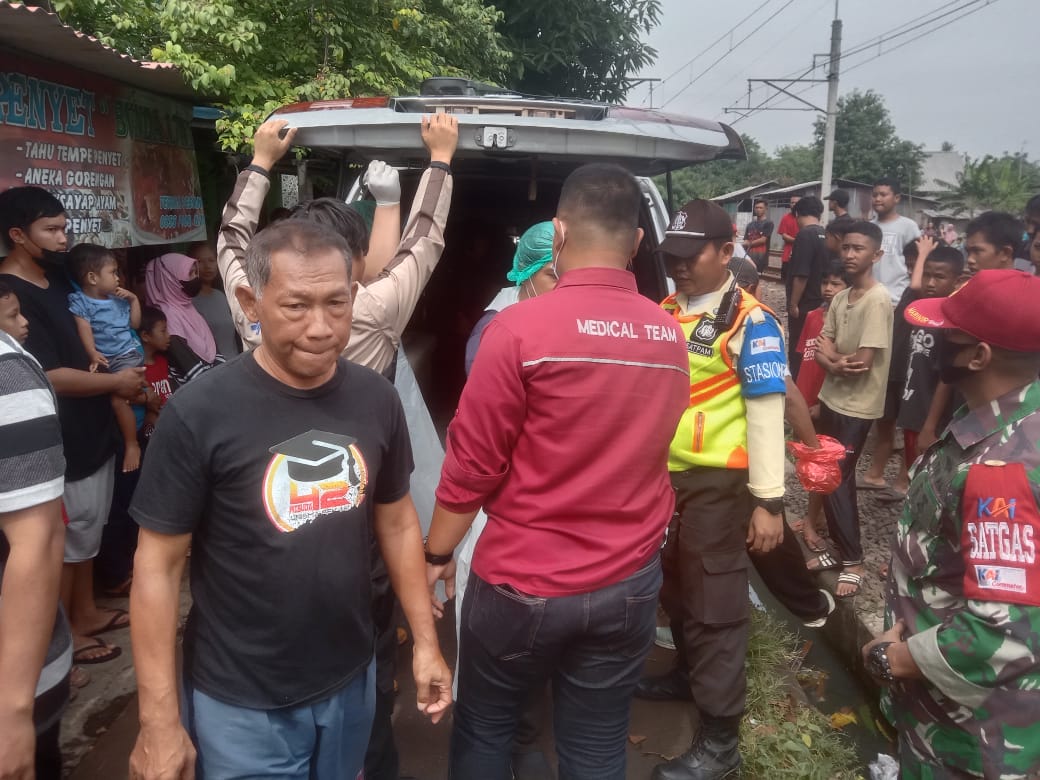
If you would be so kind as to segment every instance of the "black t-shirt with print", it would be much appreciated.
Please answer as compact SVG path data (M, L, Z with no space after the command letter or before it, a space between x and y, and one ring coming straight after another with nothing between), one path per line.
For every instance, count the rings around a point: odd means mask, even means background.
M923 297L923 293L907 287L894 310L893 325L893 344L890 363L889 382L904 387L908 375L909 361L913 359L923 368L922 357L920 351L921 345L919 329L913 329L903 315L910 304ZM929 363L933 360L929 351L925 349ZM921 430L918 428L910 428L910 430Z
M908 326L907 348L904 354L905 375L902 379L902 393L897 420L898 426L906 430L920 432L929 414L935 393L940 383L940 374L935 351L942 331L936 329ZM940 434L952 418L954 410L963 403L963 398L955 390L936 426L936 433Z
M340 360L334 378L313 391L295 390L273 379L249 354L203 374L173 395L159 418L130 511L141 527L165 534L193 533L191 568L192 607L185 635L185 672L193 686L224 703L258 709L272 709L320 700L342 687L371 660L374 640L370 588L373 505L398 501L408 493L413 462L404 413L394 386L371 370Z
M68 296L74 289L61 269L53 269L46 272L48 287L43 288L12 275L0 273L0 278L11 286L19 300L21 312L29 322L29 332L25 347L37 360L45 371L63 368L87 371L91 363L77 331L75 320L68 307ZM66 463L66 481L78 481L95 473L116 452L117 432L109 394L87 397L58 396L57 406Z

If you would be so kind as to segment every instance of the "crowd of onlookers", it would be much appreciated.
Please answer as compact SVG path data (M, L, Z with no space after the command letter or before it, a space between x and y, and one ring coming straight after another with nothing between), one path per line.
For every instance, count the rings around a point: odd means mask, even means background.
M941 434L959 403L943 379L934 331L909 324L903 314L914 300L950 296L980 269L1018 269L1040 274L1040 195L1029 201L1023 216L993 211L982 213L967 222L962 235L949 223L923 230L898 211L902 190L894 179L880 179L873 187L874 256L858 276L849 259L853 249L844 245L854 219L847 213L848 193L839 189L828 195L832 217L825 227L819 223L825 206L817 197L792 198L790 221L779 228L785 243L781 273L785 283L791 371L823 434L832 435L847 446L843 486L825 502L811 495L809 517L795 524L817 557L808 563L813 570L840 568L838 596L857 593L863 573L856 491L877 491L879 500L900 504L906 497L909 465ZM855 469L872 427L876 435L868 469L857 477ZM871 347L871 359L842 363L836 356ZM818 534L825 508L829 535L839 557ZM894 452L896 456L896 478L889 485L884 476ZM762 226L749 226L749 246ZM894 448L897 428L902 434L903 448ZM868 302L854 308L861 294Z
M0 194L0 218L7 257L0 264L0 328L9 338L5 353L13 359L15 343L25 348L48 378L42 386L5 387L5 402L17 410L19 393L55 393L48 409L35 423L60 435L60 458L34 463L35 438L12 421L4 431L5 483L4 520L36 486L65 478L53 512L64 527L63 563L56 581L62 606L50 650L47 663L69 673L41 678L38 701L51 701L50 710L37 704L37 720L53 733L38 740L39 749L51 752L39 766L57 768L57 717L65 698L91 682L85 667L118 659L124 649L104 639L106 634L128 626L128 610L99 608L94 594L126 598L132 582L132 562L137 530L127 511L147 445L166 400L185 382L240 351L217 272L211 244L190 245L185 254L167 253L128 269L126 252L92 244L68 245L64 205L40 188L22 187ZM10 572L24 550L11 543L6 569ZM6 423L22 414L16 411L3 414ZM7 641L10 629L5 625L0 631ZM7 542L14 536L5 522ZM16 462L24 472L6 466Z

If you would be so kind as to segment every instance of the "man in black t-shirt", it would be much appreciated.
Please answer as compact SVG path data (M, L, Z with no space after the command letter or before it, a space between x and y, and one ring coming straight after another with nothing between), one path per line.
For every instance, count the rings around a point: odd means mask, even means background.
M798 350L799 339L807 313L821 306L823 301L821 287L823 272L828 262L829 255L826 244L826 232L819 222L823 212L823 203L818 197L810 196L799 200L792 210L798 222L799 230L794 242L785 280L788 312L788 351L789 365L792 376L796 381L801 362L801 355Z
M742 245L760 273L766 269L768 265L769 246L774 229L774 223L766 218L768 203L764 200L756 200L753 206L754 220L747 225Z
M61 594L74 637L74 656L77 663L99 663L117 658L121 651L95 635L128 625L125 610L100 610L94 601L93 562L99 550L102 531L109 512L113 485L116 432L109 395L136 398L144 385L144 368L128 369L113 374L88 372L90 361L80 339L67 300L72 288L63 266L67 241L65 208L53 195L38 187L15 187L0 193L0 237L9 253L0 264L0 276L14 291L30 327L24 347L38 360L55 390L66 464L64 502L69 521L66 528Z
M450 703L451 676L437 646L418 519L409 493L412 456L403 410L395 389L379 374L339 358L350 336L352 307L349 251L343 239L322 225L295 220L278 222L253 238L246 255L248 282L236 293L247 315L262 326L264 341L253 351L192 381L169 400L153 435L130 512L141 527L131 599L142 730L131 758L131 776L146 778L180 776L197 758L201 776L271 776L327 779L354 778L361 774L375 703L374 633L371 607L370 540L374 532L415 640L413 664L420 708L437 722ZM173 661L179 585L189 544L192 548L191 584L193 601L184 641L187 733L181 725Z

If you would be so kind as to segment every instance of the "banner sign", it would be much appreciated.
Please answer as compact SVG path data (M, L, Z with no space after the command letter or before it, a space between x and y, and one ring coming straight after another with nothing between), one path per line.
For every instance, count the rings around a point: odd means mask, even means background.
M0 189L33 184L54 193L66 207L71 241L98 243L112 248L206 239L206 228L191 131L192 110L189 105L155 95L89 73L8 52L0 52Z

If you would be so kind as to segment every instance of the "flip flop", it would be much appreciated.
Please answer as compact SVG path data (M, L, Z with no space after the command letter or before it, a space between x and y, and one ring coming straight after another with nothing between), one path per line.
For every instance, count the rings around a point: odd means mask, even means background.
M834 594L839 598L846 599L858 595L862 581L862 575L851 572L842 571L838 576L838 585L845 584L855 586L855 590L849 593L843 594Z
M104 633L111 631L129 628L129 614L126 610L120 609L107 610L112 613L112 616L106 624L100 628L87 633L86 636L91 637L96 637ZM125 622L120 622L124 615L126 618Z
M829 551L825 551L817 556L817 557L806 562L807 569L811 572L819 572L842 568L842 563L835 558ZM814 561L818 564L815 567L809 564Z
M117 646L110 645L100 639L90 644L74 650L73 655L73 662L80 665L99 664L108 662L119 658L122 653L122 649ZM91 657L85 654L96 649L107 649L109 652L103 655Z
M857 476L856 483L857 490L883 490L892 489L885 483L879 484L867 481L864 476Z

